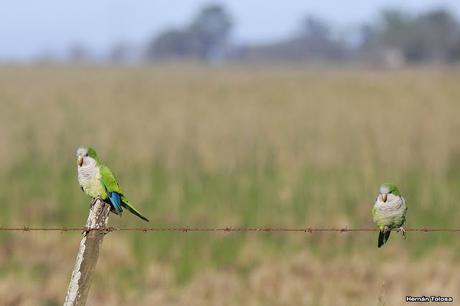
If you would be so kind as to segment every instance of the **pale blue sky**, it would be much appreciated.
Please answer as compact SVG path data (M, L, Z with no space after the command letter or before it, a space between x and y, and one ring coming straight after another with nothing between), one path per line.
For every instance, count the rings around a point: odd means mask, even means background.
M62 55L69 46L77 42L85 44L97 53L105 53L116 41L126 41L139 45L163 29L173 26L180 26L188 22L201 6L212 1L206 0L83 0L76 1L48 0L33 1L26 0L2 0L0 8L0 59L7 60L14 59L18 60L30 58L47 51ZM337 26L358 24L375 16L380 9L386 7L403 7L415 12L434 7L447 7L460 17L460 1L449 0L313 0L223 0L215 2L224 3L235 18L234 40L238 42L255 41L260 42L273 40L286 35L295 30L300 19L307 14L315 14L327 19Z

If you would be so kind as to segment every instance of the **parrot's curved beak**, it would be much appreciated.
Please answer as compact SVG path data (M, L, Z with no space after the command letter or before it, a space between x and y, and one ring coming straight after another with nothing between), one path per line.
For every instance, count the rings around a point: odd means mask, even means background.
M81 167L83 163L83 156L79 155L77 161L78 166L80 166Z
M385 203L387 200L387 195L388 194L384 193L380 196L382 196L382 201Z

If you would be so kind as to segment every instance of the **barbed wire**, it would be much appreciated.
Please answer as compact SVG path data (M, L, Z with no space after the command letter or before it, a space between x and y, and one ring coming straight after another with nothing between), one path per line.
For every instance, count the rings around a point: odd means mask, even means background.
M274 232L286 232L310 233L333 232L348 233L363 232L378 232L379 228L355 228L343 227L339 228L329 227L304 227L292 228L270 227L219 227L215 228L197 227L115 227L94 228L80 227L34 227L24 226L22 227L0 227L0 231L21 231L25 232L36 231L52 231L67 232L78 231L82 232L97 231L102 231L107 233L114 232L132 231L135 232L181 232L185 233L190 232L263 232L267 233ZM405 232L460 232L460 228L406 228ZM400 229L393 229L399 233Z

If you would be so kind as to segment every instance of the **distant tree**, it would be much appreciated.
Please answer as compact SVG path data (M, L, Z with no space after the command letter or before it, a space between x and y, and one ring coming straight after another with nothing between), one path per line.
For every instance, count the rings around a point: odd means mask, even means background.
M176 29L168 30L158 35L147 48L147 56L151 58L158 58L162 59L169 58L198 58L210 61L217 61L222 59L227 52L232 25L231 17L224 7L220 5L208 5L201 10L188 27L181 29Z
M358 34L359 40L357 44L358 48L362 50L374 50L378 47L379 41L378 32L377 28L373 25L368 23L365 23L359 27L359 32Z
M447 59L450 49L459 42L459 28L454 16L446 10L439 9L437 10L433 10L421 15L415 20L417 31L416 31L411 51L416 54L420 55L422 60L424 59L439 60Z
M149 56L161 59L172 58L177 58L198 57L199 52L198 51L197 41L193 34L188 31L180 30L169 30L162 33L155 39L150 47L147 51Z
M381 44L385 47L400 50L408 62L445 61L455 57L452 51L455 47L460 45L459 41L460 37L459 28L458 24L454 16L446 10L442 9L432 10L421 14L417 16L413 16L407 13L397 9L390 9L382 12L381 17L381 26L380 30L381 36Z
M309 15L304 20L301 25L301 31L300 36L311 40L318 41L326 41L330 39L331 31L329 26L327 22L315 16Z
M381 32L381 39L383 44L389 47L401 49L404 49L409 38L412 34L414 27L413 18L408 14L398 9L387 9L382 11L381 16L381 26L380 24Z
M231 18L223 6L214 4L204 7L202 11L198 15L190 27L190 31L195 35L199 42L200 48L200 54L202 58L209 60L219 60L223 58L228 45L229 36L232 26Z
M355 40L350 51L352 58L356 61L360 61L366 63L371 63L382 62L381 45L380 40L379 31L378 27L374 24L370 23L365 23L355 28L355 35Z

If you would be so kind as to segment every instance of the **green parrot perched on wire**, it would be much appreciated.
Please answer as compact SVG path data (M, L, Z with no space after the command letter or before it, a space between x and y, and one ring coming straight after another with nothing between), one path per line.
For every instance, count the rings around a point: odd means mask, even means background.
M373 220L380 230L378 240L378 246L379 248L385 244L388 240L392 229L399 229L403 234L405 239L405 230L403 226L406 220L407 207L404 199L395 184L389 183L383 183L379 189L379 194L376 199L372 211Z
M95 200L98 198L111 205L111 211L117 215L121 215L124 208L145 221L149 222L149 220L145 217L136 209L132 206L122 192L116 179L110 169L100 161L95 150L90 147L81 147L77 149L77 153L78 181L82 190Z

